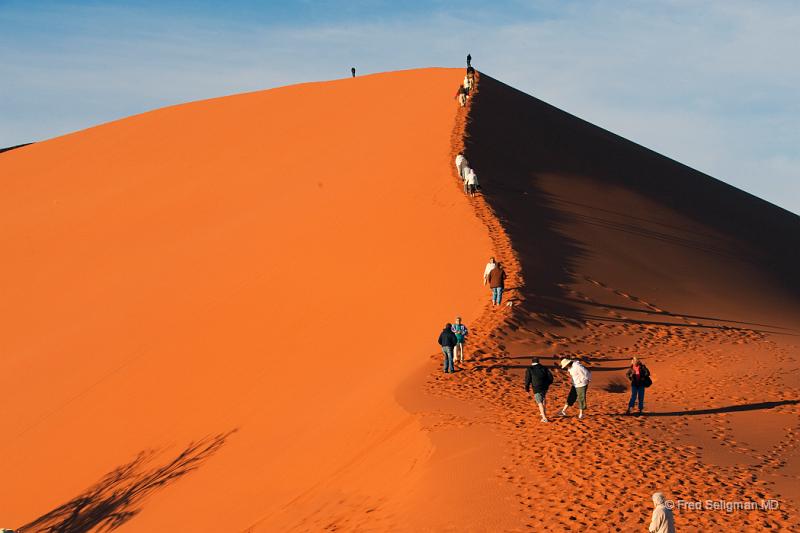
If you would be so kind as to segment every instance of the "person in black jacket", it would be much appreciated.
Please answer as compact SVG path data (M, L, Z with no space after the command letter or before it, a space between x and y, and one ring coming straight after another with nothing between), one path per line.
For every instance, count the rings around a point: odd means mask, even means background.
M438 342L441 347L444 357L444 366L443 371L446 373L454 373L453 358L453 349L458 344L458 340L456 336L453 332L451 323L447 323L438 338Z
M531 387L533 390L534 398L540 412L542 422L548 422L546 415L546 394L550 385L553 381L553 375L549 369L540 364L538 357L533 357L531 366L526 369L525 378L525 388L526 392L530 392Z
M627 410L626 415L630 414L638 398L638 411L640 415L643 412L645 388L650 386L652 382L649 369L639 360L634 356L631 361L631 365L625 374L631 383L631 395Z

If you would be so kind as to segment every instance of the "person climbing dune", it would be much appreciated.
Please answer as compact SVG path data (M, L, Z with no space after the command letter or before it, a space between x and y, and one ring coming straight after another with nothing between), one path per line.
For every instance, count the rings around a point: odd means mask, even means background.
M454 373L453 358L453 349L458 343L457 336L452 332L452 323L447 323L439 335L438 342L442 350L444 358L443 369L444 373Z
M473 168L469 168L466 173L465 180L465 189L468 194L473 198L477 192L478 188L478 182L477 177Z
M530 393L532 388L534 400L538 407L541 417L541 422L547 423L548 421L546 414L546 395L550 386L553 381L553 376L550 370L541 364L538 357L533 357L531 364L526 370L524 381L524 385L526 392Z
M490 271L488 277L488 282L492 292L492 302L493 306L497 306L501 305L504 288L504 283L506 278L506 274L501 263L497 262L495 268Z
M488 282L488 277L490 273L496 266L496 261L494 257L490 257L483 274L483 283L485 286Z
M571 377L572 383L566 402L564 406L559 413L563 417L567 417L566 410L577 401L579 410L578 419L584 419L584 412L587 408L586 397L587 388L591 380L591 372L577 360L572 360L564 358L560 363L561 369L567 371Z
M462 86L464 85L459 85L459 87L455 96L459 103L460 107L465 107L466 103L467 97L466 89Z
M626 376L631 384L631 395L625 415L629 415L635 404L638 398L638 413L643 414L644 404L645 389L650 386L652 382L649 369L638 358L633 357L631 361L631 365L627 371Z
M464 177L464 172L467 167L468 169L468 162L463 153L458 153L455 159L456 168L459 176L463 181Z
M462 323L462 319L459 315L456 319L452 327L453 334L455 334L458 341L454 349L454 362L458 362L463 363L464 359L464 346L468 333L468 328Z

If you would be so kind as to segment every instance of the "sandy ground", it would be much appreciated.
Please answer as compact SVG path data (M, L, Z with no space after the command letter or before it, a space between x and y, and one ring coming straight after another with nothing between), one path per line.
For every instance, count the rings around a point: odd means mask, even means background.
M376 516L374 510L415 484L436 448L417 417L398 405L395 390L427 363L442 325L460 313L469 323L482 311L482 290L471 269L455 266L481 264L490 251L490 240L452 179L450 140L457 110L451 97L462 75L458 70L434 69L309 84L165 108L5 153L0 160L0 223L4 253L0 292L0 374L7 378L3 416L6 436L0 446L2 525L16 527L43 517L29 532L81 517L80 528L114 519L131 531L264 531L353 527L368 522L384 529L403 517ZM138 454L149 449L155 454L136 462Z
M800 527L798 477L800 288L794 280L800 247L799 218L577 119L485 76L466 110L452 100L463 70L427 69L297 86L176 106L4 153L0 161L4 263L0 370L9 382L3 413L10 435L2 445L1 524L38 532L58 524L73 532L113 524L125 531L644 531L650 519L650 494L658 489L674 500L779 501L779 510L740 511L675 509L679 531L786 531ZM550 424L541 424L521 379L533 353L552 366L563 356L582 357L593 372L587 420L556 417L569 385L559 371L549 394ZM442 375L435 337L457 313L472 327L466 362L454 375ZM623 372L633 354L645 360L654 375L643 417L623 417L629 393ZM507 265L507 306L492 309L479 277L489 254ZM462 195L451 158L464 148L485 192L472 200Z

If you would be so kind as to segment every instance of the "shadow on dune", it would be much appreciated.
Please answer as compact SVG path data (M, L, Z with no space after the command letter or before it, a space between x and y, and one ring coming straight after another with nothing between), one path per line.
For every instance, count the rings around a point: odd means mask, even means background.
M800 403L800 400L780 400L782 401L756 403L695 410L664 412L649 412L643 413L643 416L654 417L668 417L705 415L734 412L741 412L771 409L785 405L795 405Z
M142 452L132 461L108 473L97 483L78 496L27 524L16 529L16 533L79 533L91 531L112 531L126 523L139 513L146 499L158 491L198 468L224 445L234 430L192 443L172 460L160 467L149 467L155 456L154 451Z
M0 148L0 153L6 152L32 144L34 143L24 143L18 145L2 148Z
M679 319L701 320L715 322L722 322L778 329L790 330L790 328L774 325L723 318L677 313L661 310L637 308L602 302L589 301L576 298L566 297L563 299L577 305L607 309L647 315L653 315ZM687 325L685 324L674 324L677 325Z
M580 259L591 255L590 243L580 241L580 235L568 236L558 229L570 221L619 232L621 238L633 235L697 251L746 261L769 274L796 296L800 296L800 285L796 281L797 266L800 262L800 217L711 177L593 125L481 73L478 96L472 104L467 132L466 151L480 178L484 195L501 220L519 254L526 283L522 293L531 296L525 304L530 311L555 314L576 319L584 318L578 307L566 297L559 285L572 283L572 269ZM539 183L544 176L582 176L604 187L619 187L635 193L684 216L690 225L697 223L726 237L726 243L720 243L719 238L696 229L608 210L600 197L594 206L580 204L586 213L579 214L568 198L555 197L545 192Z

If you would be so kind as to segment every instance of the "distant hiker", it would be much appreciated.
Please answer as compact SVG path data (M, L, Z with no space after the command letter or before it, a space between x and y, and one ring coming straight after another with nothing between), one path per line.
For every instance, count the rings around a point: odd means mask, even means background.
M541 417L541 422L548 422L546 415L546 395L550 385L553 381L553 375L549 369L540 364L538 357L534 357L530 366L526 369L524 385L527 393L532 387L534 399L538 407Z
M586 406L586 393L588 385L591 380L591 372L583 366L580 361L563 358L560 363L562 370L567 370L572 380L572 385L568 395L566 403L559 413L562 416L567 416L566 412L567 408L573 405L577 399L579 411L579 419L583 419Z
M489 274L496 266L496 262L494 257L490 257L488 262L485 268L483 276L483 283L485 286L488 282L488 278Z
M471 60L472 58L470 54L468 52L466 59L467 68L471 68Z
M356 74L356 70L355 67L351 67L351 74L353 78L354 78Z
M472 80L470 76L469 75L465 75L463 82L463 86L468 94L471 91L472 87Z
M465 178L465 185L467 193L472 197L474 197L477 191L478 185L478 181L474 169L470 168L467 171Z
M630 414L638 397L638 411L641 415L643 411L644 403L645 388L650 386L652 383L649 370L642 362L634 356L631 361L631 365L626 374L631 384L631 395L626 414Z
M452 323L447 323L438 338L438 342L441 347L444 357L443 371L446 373L450 373L454 372L453 359L453 349L458 343L457 336L452 332Z
M488 282L492 292L492 304L499 306L502 300L502 294L504 290L504 283L506 278L506 274L501 263L497 262L495 268L490 271L488 277Z
M469 176L472 169L465 163L463 167L463 188L464 194L470 194L469 180Z
M656 491L652 496L654 508L650 525L648 531L651 533L675 533L674 518L672 510L665 505L666 500L662 493Z
M467 160L463 154L459 152L455 158L455 162L456 168L459 176L463 181L464 177L464 168L468 168L468 164Z
M458 90L456 94L456 98L462 108L466 105L467 96L466 89L461 85L460 84Z
M466 70L466 73L470 81L471 88L472 87L474 87L475 83L475 70L472 66L468 66Z
M460 316L455 318L455 322L452 327L452 330L456 337L457 343L454 349L454 362L457 361L463 363L464 357L463 350L464 352L464 346L468 333L468 328L463 324Z

